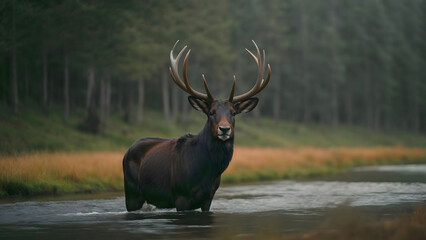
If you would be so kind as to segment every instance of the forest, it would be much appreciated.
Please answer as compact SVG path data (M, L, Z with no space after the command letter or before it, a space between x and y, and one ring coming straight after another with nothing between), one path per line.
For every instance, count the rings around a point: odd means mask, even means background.
M254 50L252 39L266 52L266 62L272 66L271 84L260 94L260 106L252 113L253 117L265 116L273 119L307 124L316 123L332 126L353 125L373 130L400 130L426 134L426 0L401 0L326 0L322 1L304 0L228 0L206 1L188 0L170 1L160 0L130 1L32 0L1 0L0 5L0 104L2 109L16 115L29 108L47 115L59 108L65 121L73 115L82 112L79 127L88 132L102 133L111 114L119 113L123 120L143 123L148 116L144 115L147 109L160 112L168 121L183 121L190 110L186 95L171 80L168 72L170 51L176 41L180 40L176 52L186 45L192 50L188 68L191 84L199 91L203 89L201 74L205 74L208 83L214 95L223 99L230 93L234 74L237 78L236 95L251 89L257 76L256 67L244 49Z
M426 238L426 0L101 0L0 0L0 232L4 239L182 239L421 239ZM228 99L235 76L236 80L235 97L249 91L258 77L257 66L246 50L257 52L252 40L266 53L265 63L271 66L271 78L267 87L256 95L260 102L253 111L236 117L232 140L212 144L208 141L182 143L193 134L195 140L207 117L190 106L187 93L174 84L169 73L170 52L177 41L174 56L186 46L191 50L188 66L188 78L193 89L204 93L203 74L215 99ZM132 156L135 169L153 165L159 168L143 172L132 170L140 199L143 194L140 179L149 175L164 179L164 186L152 184L150 191L164 195L166 186L212 186L204 180L221 184L213 200L211 212L204 214L197 210L181 212L145 204L141 211L127 213L126 208L123 156ZM145 137L173 138L170 142L146 147L134 143ZM232 147L226 154L233 156L225 164L213 157L224 151L220 146ZM206 196L203 191L190 190L185 197ZM173 183L170 176L182 176L182 185ZM128 154L132 148L141 154Z

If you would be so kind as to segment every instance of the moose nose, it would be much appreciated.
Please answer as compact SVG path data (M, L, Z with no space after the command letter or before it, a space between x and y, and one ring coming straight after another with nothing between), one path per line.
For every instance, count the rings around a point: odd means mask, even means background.
M228 126L219 126L219 130L220 130L225 133L229 131L230 129L230 127Z

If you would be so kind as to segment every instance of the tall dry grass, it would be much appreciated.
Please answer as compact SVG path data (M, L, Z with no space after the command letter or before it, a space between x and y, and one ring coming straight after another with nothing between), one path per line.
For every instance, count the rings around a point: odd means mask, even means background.
M327 148L302 147L298 148L235 148L234 157L226 173L231 174L254 171L260 169L273 169L277 171L286 171L290 169L307 169L329 167L339 168L348 166L393 163L404 161L414 161L423 159L426 162L426 148L390 147L360 148L338 147L340 148Z
M343 169L351 166L418 161L426 162L426 148L387 147L367 148L324 148L304 147L287 149L279 148L259 148L237 147L232 162L223 177L223 182L237 182L253 180L301 177L311 176L311 172L324 172L324 169ZM55 189L61 187L59 183L64 183L74 186L70 191L77 191L104 189L111 185L113 189L122 188L122 162L123 152L92 152L88 153L42 153L19 156L0 156L0 191L0 195L17 194L13 190L17 184L21 187L37 182L53 184ZM33 191L45 191L43 187Z
M24 182L28 182L44 180L61 180L79 182L86 178L114 179L122 177L122 168L121 162L123 157L123 153L117 152L92 152L90 153L39 153L30 155L14 156L0 157L0 179L9 179L18 180Z

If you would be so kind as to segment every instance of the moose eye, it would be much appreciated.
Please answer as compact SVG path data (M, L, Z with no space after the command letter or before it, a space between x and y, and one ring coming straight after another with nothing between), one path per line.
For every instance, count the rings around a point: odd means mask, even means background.
M213 110L214 111L210 111L209 114L210 115L215 115L216 112Z

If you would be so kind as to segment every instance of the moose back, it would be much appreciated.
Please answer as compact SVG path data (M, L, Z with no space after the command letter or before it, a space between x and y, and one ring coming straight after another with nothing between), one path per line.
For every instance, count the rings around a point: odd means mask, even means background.
M204 113L207 117L207 121L203 129L197 134L187 134L175 139L148 137L137 140L127 151L123 160L123 165L126 209L131 212L140 209L145 202L154 205L159 208L175 208L179 211L196 209L201 208L202 211L209 211L214 195L220 184L221 175L229 165L233 155L235 116L240 113L247 113L254 109L258 102L258 98L252 97L263 90L270 80L271 69L268 63L268 73L266 79L263 79L265 66L265 50L262 56L256 44L253 40L256 50L256 55L246 49L255 62L258 70L257 80L254 86L247 92L234 97L235 85L235 75L229 99L218 100L213 97L207 85L204 75L202 77L206 93L198 92L191 87L187 76L187 67L190 50L186 53L182 66L183 80L181 79L178 69L180 59L187 47L183 48L175 59L173 52L178 42L174 46L170 53L171 66L169 70L172 79L178 87L189 94L188 101L195 109Z

